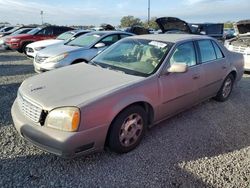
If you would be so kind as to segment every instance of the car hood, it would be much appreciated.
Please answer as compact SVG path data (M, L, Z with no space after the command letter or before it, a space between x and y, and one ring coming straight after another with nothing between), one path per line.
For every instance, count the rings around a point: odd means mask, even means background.
M32 43L27 46L28 47L32 48L43 47L56 44L62 43L64 42L63 40L53 39L47 39L49 40L45 40L34 42Z
M46 110L50 110L57 107L64 106L78 106L80 107L96 99L109 94L117 90L118 89L139 81L140 80L145 78L129 75L111 70L105 69L91 65L83 63L79 64L73 65L70 66L47 72L29 78L23 82L19 89L19 93L26 98L35 103L41 106Z
M51 57L55 56L68 52L76 51L79 50L84 49L86 48L76 46L72 46L61 44L63 45L59 45L55 47L53 46L46 48L40 51L39 50L38 56L47 57Z
M234 25L236 33L236 34L240 36L244 36L248 35L249 37L250 33L250 20L243 20L238 22Z
M191 31L189 27L188 23L187 23L184 21L180 19L173 17L163 17L156 19L156 22L164 34L165 33L171 31L179 31L187 33L191 33Z

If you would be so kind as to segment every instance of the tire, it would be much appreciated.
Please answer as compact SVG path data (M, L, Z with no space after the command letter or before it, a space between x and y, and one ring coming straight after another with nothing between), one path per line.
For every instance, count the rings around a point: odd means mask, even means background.
M142 107L138 106L132 106L127 108L119 114L118 115L115 119L111 125L109 132L108 139L108 145L111 151L113 151L117 153L126 153L136 148L139 144L145 132L147 124L147 116L145 111Z
M229 97L232 91L234 83L234 76L231 74L229 74L225 79L218 93L217 94L214 99L220 102L224 102L224 101L228 100Z

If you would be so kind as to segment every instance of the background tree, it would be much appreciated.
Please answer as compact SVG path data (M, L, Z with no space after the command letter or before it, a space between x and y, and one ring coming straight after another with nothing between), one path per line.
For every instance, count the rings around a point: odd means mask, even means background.
M233 22L229 21L228 21L224 23L224 28L233 28Z
M133 16L128 15L130 16L125 16L121 19L120 23L121 21L121 27L130 27L134 25L137 25L142 26L143 24L143 23L140 18L137 18Z
M145 21L143 25L144 25L145 28L151 28L157 30L159 29L158 24L154 21L158 18L157 17L153 17L149 20L149 24L148 21Z

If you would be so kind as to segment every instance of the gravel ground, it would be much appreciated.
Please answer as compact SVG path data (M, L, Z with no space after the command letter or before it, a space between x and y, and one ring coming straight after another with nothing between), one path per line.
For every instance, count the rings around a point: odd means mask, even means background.
M25 141L18 135L13 126L10 114L10 108L15 98L18 87L24 79L35 74L32 65L32 61L15 52L0 51L0 187L184 187L250 187L250 99L250 75L246 74L242 80L234 90L230 99L224 103L219 103L212 100L205 102L158 125L149 130L139 147L130 153L120 155L107 151L70 160L65 160L39 150Z

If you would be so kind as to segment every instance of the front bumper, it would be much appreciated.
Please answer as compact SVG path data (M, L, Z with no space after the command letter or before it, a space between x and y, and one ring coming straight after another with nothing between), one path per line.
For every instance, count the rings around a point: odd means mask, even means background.
M15 50L19 50L20 48L20 44L17 42L6 42L6 44L10 49Z
M65 132L39 125L24 116L20 110L16 100L15 101L12 107L11 112L15 128L21 136L39 148L50 153L57 155L64 158L72 158L81 155L88 154L93 152L100 151L103 149L106 137L108 126L102 126L91 129L78 132Z

